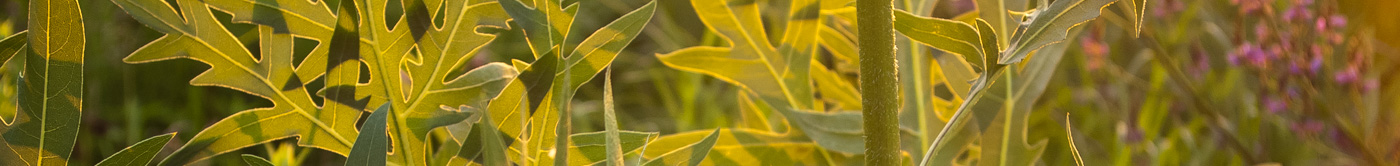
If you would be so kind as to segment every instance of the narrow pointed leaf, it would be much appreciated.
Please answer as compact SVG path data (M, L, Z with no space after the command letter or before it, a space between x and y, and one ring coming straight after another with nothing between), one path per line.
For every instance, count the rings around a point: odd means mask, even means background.
M619 166L623 164L621 143L621 139L618 132L618 127L613 98L613 93L611 77L611 72L607 72L605 76L603 104L604 104L604 122L606 134L606 149L607 159L606 161L608 165Z
M1019 62L1029 54L1050 44L1062 42L1068 37L1069 29L1100 16L1101 9L1118 0L1058 0L1040 10L1027 15L1028 22L1021 25L1013 35L1007 49L1001 52L999 64L1009 64Z
M387 122L386 118L390 108L389 105L383 105L370 115L365 121L355 142L345 163L348 166L352 165L357 166L382 165L386 164L386 158L388 150L387 126Z
M170 133L145 139L114 154L96 164L98 166L143 166L148 164L163 148L176 133Z
M248 154L244 154L241 156L244 162L250 166L274 166L271 162L261 157L253 155Z
M710 153L710 149L714 147L721 133L721 129L716 129L702 139L692 144L687 145L682 148L658 156L642 165L652 166L653 165L679 165L683 164L691 166L699 165L706 157Z
M1141 33L1141 28L1146 16L1145 14L1149 2L1146 0L1127 0L1127 3L1132 10L1132 14L1134 18L1134 27L1132 27L1133 31L1134 37L1138 37Z

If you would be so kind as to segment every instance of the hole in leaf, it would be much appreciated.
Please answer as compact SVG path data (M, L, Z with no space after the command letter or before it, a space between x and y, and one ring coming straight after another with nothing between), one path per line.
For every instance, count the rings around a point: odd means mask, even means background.
M445 23L445 18L446 6L448 5L443 4L439 4L437 10L436 14L433 20L434 26L439 29L443 28ZM445 0L444 3L446 2Z
M232 20L233 16L228 13L218 10L211 10L216 20L218 20L224 27L227 31L234 35L234 36L252 56L253 60L261 60L261 51L260 53L258 30L256 25L249 24L233 23Z
M934 89L934 95L939 98L945 99L949 99L950 100L954 98L954 94L950 91L949 87L944 83L939 83L934 86L933 91Z
M305 85L303 89L307 90L308 92L314 95L318 94L320 90L324 88L325 76L315 79ZM325 101L324 95L317 95L323 97L312 97L313 102L317 105L324 106L324 99Z
M184 14L180 11L184 10L178 6L177 0L163 0L172 7L177 15L182 15Z
M404 10L401 0L389 0L385 8L384 12L385 16L383 17L386 25L388 29L392 30L396 28L396 23L403 18Z
M360 66L359 70L360 70L358 79L358 83L362 84L366 84L370 83L371 74L369 70L369 67L364 63L362 62L357 64L361 65Z
M294 41L293 58L292 64L299 67L302 63L309 55L313 50L314 52L316 48L321 42L312 39L299 37L294 37Z

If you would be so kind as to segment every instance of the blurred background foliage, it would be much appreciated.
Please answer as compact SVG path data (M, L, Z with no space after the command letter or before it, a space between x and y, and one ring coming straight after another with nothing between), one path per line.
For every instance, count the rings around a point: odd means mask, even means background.
M1088 165L1235 165L1277 163L1287 165L1393 165L1400 161L1400 62L1400 11L1400 0L1149 0L1140 38L1133 36L1128 8L1108 6L1100 19L1083 24L1084 31L1074 41L1029 119L1028 140L1050 140L1038 164L1071 166L1074 162L1067 139L1070 133L1081 156ZM219 119L244 109L272 106L270 102L227 88L190 86L187 81L207 69L206 65L179 60L136 65L121 63L123 57L161 35L134 20L109 0L81 1L87 35L86 96L82 126L71 164L90 165L148 136L172 132L195 133ZM620 127L624 130L659 132L663 135L689 131L743 126L741 103L733 97L743 90L713 77L667 68L653 55L698 45L722 45L722 39L704 27L687 0L658 0L658 10L653 20L613 64ZM602 131L601 81L592 81L580 89L574 101L574 132ZM245 149L240 153L263 154L274 160L293 160L308 165L340 164L344 159L334 154L290 146L288 141L278 141L262 147ZM534 61L520 29L505 30L472 64L515 60ZM603 7L590 7L577 23L595 29L643 4L644 0L579 0ZM0 1L0 37L25 29L26 0ZM928 16L943 18L976 17L974 0L930 0ZM849 82L856 83L856 68L832 59L834 55L824 50L820 59ZM257 40L253 25L229 23L228 13L215 13L240 40ZM208 162L214 165L243 165L237 155L221 155ZM947 85L928 85L936 96L951 96ZM14 81L4 81L0 94L14 96ZM14 99L4 99L0 107L13 108ZM181 134L174 139L183 142L195 134ZM3 69L4 73L18 72L14 66ZM769 0L762 3L785 4L783 0ZM944 54L933 49L924 55ZM936 113L941 121L950 115ZM16 80L8 73L3 80ZM390 13L403 11L390 7ZM314 44L298 45L310 49Z

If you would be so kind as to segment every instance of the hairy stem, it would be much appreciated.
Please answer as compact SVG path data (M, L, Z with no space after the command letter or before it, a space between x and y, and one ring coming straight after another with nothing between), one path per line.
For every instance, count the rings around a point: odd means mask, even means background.
M866 152L866 165L899 165L899 139L897 113L899 107L896 63L894 57L895 49L892 22L892 0L857 0L857 17L859 42L861 95L862 97Z

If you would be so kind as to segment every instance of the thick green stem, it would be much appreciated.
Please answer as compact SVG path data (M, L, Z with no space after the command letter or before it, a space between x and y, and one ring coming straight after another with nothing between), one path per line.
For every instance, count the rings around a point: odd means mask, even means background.
M897 115L899 106L898 95L897 73L895 57L894 37L892 23L892 0L858 0L857 5L859 46L860 50L860 78L863 107L866 153L866 165L885 166L899 164L899 136Z

